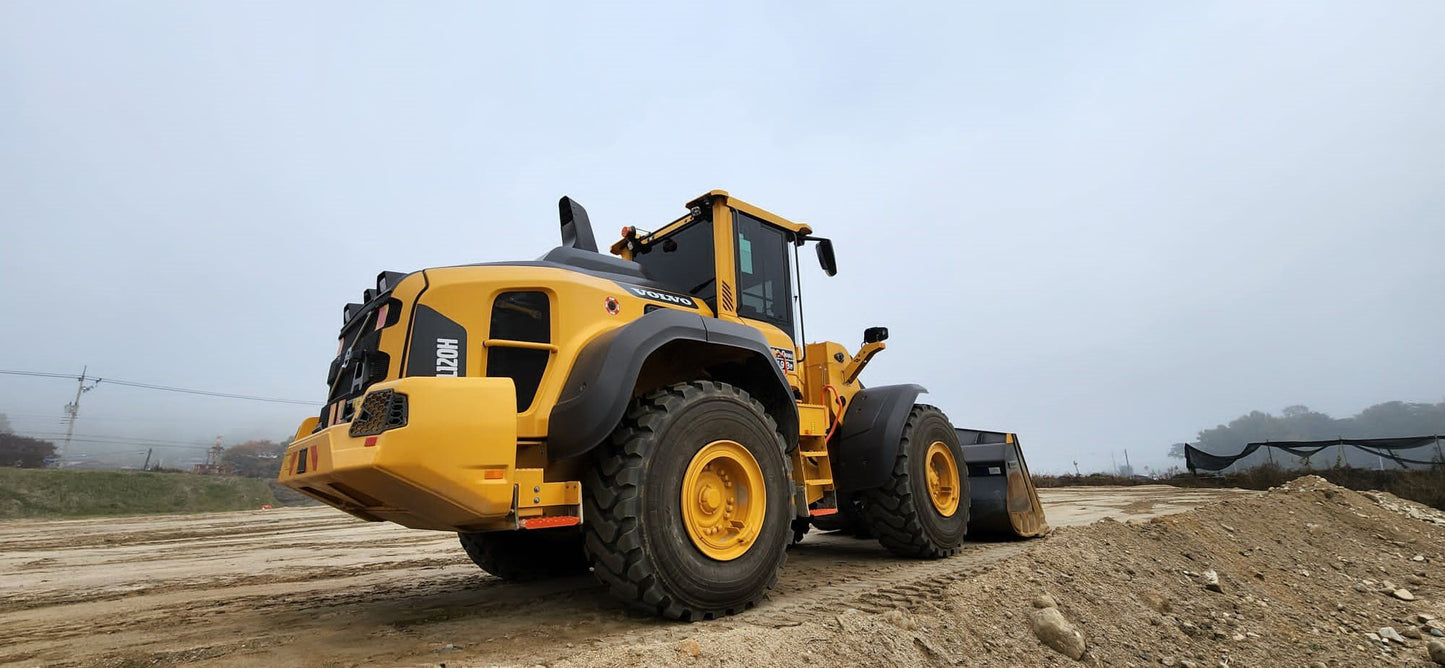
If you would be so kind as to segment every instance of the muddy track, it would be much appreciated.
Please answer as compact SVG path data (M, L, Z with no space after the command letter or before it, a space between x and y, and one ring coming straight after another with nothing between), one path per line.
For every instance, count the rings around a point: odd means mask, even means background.
M310 665L552 662L584 649L686 638L699 626L667 622L626 612L590 576L515 585L484 575L470 563L453 536L362 522L323 507L219 514L0 524L0 623L6 630L0 663L71 665L163 665L202 662L218 665ZM849 608L876 611L936 604L947 586L1004 565L1030 542L971 543L957 558L929 561L895 559L873 542L817 532L791 551L788 564L768 602L741 615L705 623L713 628L782 627ZM1054 524L1084 524L1109 514L1121 519L1182 510L1232 492L1148 488L1045 491L1045 504Z

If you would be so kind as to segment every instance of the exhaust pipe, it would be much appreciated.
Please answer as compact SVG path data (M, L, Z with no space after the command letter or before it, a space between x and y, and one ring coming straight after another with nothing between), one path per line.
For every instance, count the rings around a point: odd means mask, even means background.
M562 242L563 246L580 250L594 252L599 252L587 212L582 206L564 195L559 201L559 208Z

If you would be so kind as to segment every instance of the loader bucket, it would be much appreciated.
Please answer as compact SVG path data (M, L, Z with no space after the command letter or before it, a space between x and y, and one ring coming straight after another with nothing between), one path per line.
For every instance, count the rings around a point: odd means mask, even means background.
M1042 536L1050 530L1015 434L1009 433L962 429L956 429L968 471L971 502L968 537L1023 538Z

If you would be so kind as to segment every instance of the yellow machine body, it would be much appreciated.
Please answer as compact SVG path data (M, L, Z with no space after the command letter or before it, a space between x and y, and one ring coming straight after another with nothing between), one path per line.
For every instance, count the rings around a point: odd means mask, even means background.
M884 343L869 343L853 356L840 344L828 342L800 346L776 324L739 316L738 262L751 262L749 254L740 254L732 217L739 212L798 239L812 230L714 190L689 204L689 214L644 237L621 240L611 250L628 261L641 246L666 243L670 234L705 216L714 227L715 305L643 286L640 293L623 281L538 262L444 267L395 276L348 316L337 361L333 363L332 396L320 415L304 421L287 450L279 478L283 484L358 517L416 528L466 532L558 527L584 522L579 499L587 457L549 454L552 417L585 348L659 308L750 327L765 338L796 405L796 440L792 449L796 515L802 518L836 512L829 442L853 396L861 390L857 374ZM696 370L664 353L650 357L632 386L609 389L632 396L695 377ZM464 332L456 338L456 348L418 348L424 321L438 314ZM523 340L492 330L511 313L546 324ZM364 426L389 409L382 396L403 397L402 422L370 434ZM514 366L536 363L543 371L527 381L530 398L518 392L518 384L498 371L503 359ZM533 318L528 302L541 306L540 297L517 298L498 315L499 302L519 293L545 296L546 319ZM364 373L354 397L337 390ZM359 367L351 352L368 357ZM368 336L366 350L354 342Z

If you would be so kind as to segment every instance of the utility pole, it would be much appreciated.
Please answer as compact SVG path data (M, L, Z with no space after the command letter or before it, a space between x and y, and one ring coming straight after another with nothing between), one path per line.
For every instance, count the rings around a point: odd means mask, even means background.
M1081 475L1079 471L1078 464L1076 460L1073 460L1073 465L1075 469L1076 475L1076 477L1081 477Z
M1126 448L1124 451L1124 456L1126 461L1126 465L1125 467L1128 471L1130 476L1132 477L1133 473L1132 465L1130 463L1127 450Z
M222 436L217 436L215 440L215 445L208 450L207 462L203 465L199 465L195 467L196 472L211 475L221 475L221 458L224 451L222 444Z
M94 383L89 387L85 386L88 365L83 368L82 375L77 379L78 383L75 399L65 406L68 422L66 436L60 452L60 467L63 468L68 452L78 414L80 399L83 393L93 389Z
M147 471L150 458L152 454L153 448L148 448L145 461L142 468L143 471Z

